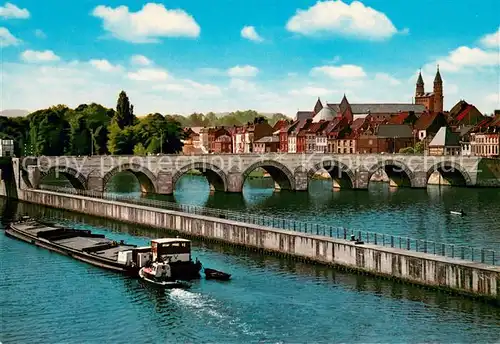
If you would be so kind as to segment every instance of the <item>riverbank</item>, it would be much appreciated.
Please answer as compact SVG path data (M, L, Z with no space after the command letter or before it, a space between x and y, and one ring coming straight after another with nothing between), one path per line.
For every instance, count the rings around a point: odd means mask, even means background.
M106 218L118 219L125 222L141 224L160 229L169 228L188 236L200 237L206 240L218 241L249 248L321 263L335 265L365 273L397 279L403 281L456 292L499 302L500 267L482 264L417 252L368 244L358 245L348 241L315 235L282 230L223 219L154 208L119 202L38 190L22 190L22 199L30 202Z

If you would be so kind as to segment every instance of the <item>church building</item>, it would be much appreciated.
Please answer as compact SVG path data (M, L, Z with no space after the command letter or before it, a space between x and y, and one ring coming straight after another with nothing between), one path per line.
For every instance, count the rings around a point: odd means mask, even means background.
M438 66L436 75L434 79L434 87L433 92L425 92L424 83L421 72L419 74L418 79L416 85L415 100L415 104L424 105L426 109L430 112L443 112L443 83Z

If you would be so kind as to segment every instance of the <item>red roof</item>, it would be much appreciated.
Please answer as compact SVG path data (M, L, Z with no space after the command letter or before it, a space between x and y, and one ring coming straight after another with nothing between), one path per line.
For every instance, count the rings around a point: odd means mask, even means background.
M287 120L278 120L273 127L273 131L276 131L281 129L285 127L289 124Z
M388 122L388 124L397 124L401 125L405 123L404 122L409 115L409 113L407 112L403 112L399 114L391 117Z
M457 115L456 120L456 121L460 121L465 118L465 117L474 107L475 106L469 104Z
M435 113L423 113L418 119L415 123L414 127L419 130L426 130L434 121L438 114L439 113L433 112Z

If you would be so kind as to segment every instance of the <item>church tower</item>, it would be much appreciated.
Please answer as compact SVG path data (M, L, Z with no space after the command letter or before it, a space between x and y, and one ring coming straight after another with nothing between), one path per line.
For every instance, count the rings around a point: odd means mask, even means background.
M443 112L443 101L444 97L443 92L443 82L440 73L439 69L439 65L438 64L437 71L434 81L434 111L437 112Z
M416 88L415 97L419 97L424 95L424 83L420 70L418 78L416 85Z

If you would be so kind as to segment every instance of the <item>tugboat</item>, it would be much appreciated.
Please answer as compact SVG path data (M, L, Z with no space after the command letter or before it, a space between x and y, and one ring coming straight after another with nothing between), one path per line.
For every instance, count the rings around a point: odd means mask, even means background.
M178 238L163 238L161 239L155 239L151 241L152 255L152 260L147 262L146 265L139 270L139 276L144 280L159 286L172 287L186 287L190 286L180 280L199 279L202 265L197 258L194 264L191 258L191 244L190 240Z

